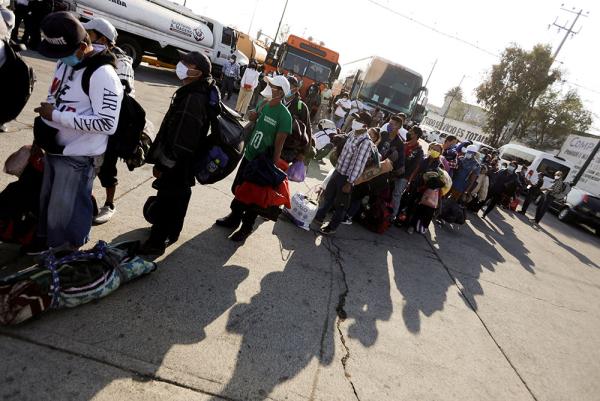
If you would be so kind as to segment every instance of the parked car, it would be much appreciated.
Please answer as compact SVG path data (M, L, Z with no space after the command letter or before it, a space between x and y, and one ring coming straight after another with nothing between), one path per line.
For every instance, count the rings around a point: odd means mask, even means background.
M596 234L600 237L600 198L574 186L564 200L555 200L550 206L550 210L557 213L558 219L564 222L569 222L586 225L594 229Z

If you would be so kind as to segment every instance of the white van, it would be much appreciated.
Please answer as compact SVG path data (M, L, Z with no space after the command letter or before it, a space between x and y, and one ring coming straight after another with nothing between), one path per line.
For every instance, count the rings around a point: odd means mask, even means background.
M508 163L514 161L527 167L526 177L531 181L535 183L540 172L545 175L544 182L544 188L550 187L553 181L555 172L561 171L566 179L573 167L569 162L564 159L555 156L549 153L533 149L525 146L514 144L508 144L498 148L500 163Z

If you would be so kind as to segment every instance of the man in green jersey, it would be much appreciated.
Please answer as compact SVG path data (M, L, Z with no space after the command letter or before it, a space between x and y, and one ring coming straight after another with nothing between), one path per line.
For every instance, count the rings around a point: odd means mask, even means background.
M267 151L275 164L279 161L284 143L292 128L292 117L286 106L282 104L282 100L285 96L290 94L290 86L288 81L284 76L264 77L268 85L261 94L268 100L259 103L256 109L248 113L248 120L256 122L254 129L246 142L244 155L237 172L232 189L235 194L235 188L243 182L243 173L248 163ZM227 216L216 221L216 225L224 227L236 229L242 224L238 231L233 234L230 239L237 242L243 241L252 233L257 214L250 206L234 198L231 204L231 213Z

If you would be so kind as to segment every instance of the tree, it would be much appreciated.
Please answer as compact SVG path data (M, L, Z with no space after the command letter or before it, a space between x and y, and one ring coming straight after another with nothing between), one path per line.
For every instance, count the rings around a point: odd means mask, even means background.
M498 64L493 65L485 80L476 89L477 102L488 110L488 117L485 128L491 136L491 145L497 147L501 145L506 126L510 123L514 124L522 112L526 111L537 98L554 82L560 77L559 70L550 70L553 62L550 46L538 44L530 51L526 51L514 44L505 49Z
M590 111L586 110L576 90L571 90L564 94L556 89L550 88L542 94L531 111L526 117L516 135L526 144L540 148L549 148L554 149L559 148L569 134L577 131L584 132L588 130L592 122L592 116Z
M462 101L463 97L463 92L461 86L457 86L452 88L445 94L445 98L452 97L454 97L454 102L458 102Z

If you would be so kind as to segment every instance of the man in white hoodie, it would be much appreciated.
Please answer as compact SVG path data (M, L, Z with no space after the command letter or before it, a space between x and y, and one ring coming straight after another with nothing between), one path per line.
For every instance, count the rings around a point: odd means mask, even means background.
M105 152L109 135L114 134L117 128L121 102L123 95L123 87L115 70L114 56L105 50L99 51L95 50L86 31L79 21L68 12L57 12L47 16L42 23L44 38L39 48L40 53L47 57L59 59L46 102L34 110L39 113L34 130L36 141L46 143L45 167L40 202L40 218L38 232L41 248L65 245L72 249L77 249L87 242L92 222L92 185L101 155Z

